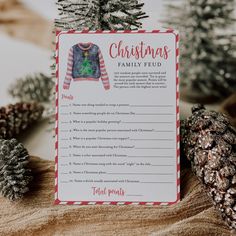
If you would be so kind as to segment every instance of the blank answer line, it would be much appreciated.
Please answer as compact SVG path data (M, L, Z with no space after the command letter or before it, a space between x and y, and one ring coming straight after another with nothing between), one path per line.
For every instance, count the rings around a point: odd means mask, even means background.
M145 105L140 105L142 104L138 105L128 105L131 107L173 107L173 105L147 105L149 104Z
M140 147L138 148L134 148L137 149L142 149L147 150L151 149L149 150L153 149L156 150L154 149L160 150L158 149L163 150L161 149L166 150L172 150L175 148L168 148L154 147Z
M171 181L167 182L162 182L156 181L158 182L139 182L142 184L172 184L175 182L169 182Z
M130 139L128 140L137 141L174 141L174 139Z
M174 174L172 173L106 173L109 175L156 175L167 176L171 176Z
M128 158L173 158L173 156L128 156Z
M169 165L163 165L165 164L161 165L163 164L159 165L160 164L154 165L153 164L150 166L163 167L170 167L175 165L167 164Z
M172 124L175 122L166 122L162 121L164 122L122 122L120 123L129 124Z
M152 132L163 132L170 133L175 131L172 130L155 130Z
M161 115L165 116L166 114L166 116L173 115L175 114L172 113L135 113L135 115Z

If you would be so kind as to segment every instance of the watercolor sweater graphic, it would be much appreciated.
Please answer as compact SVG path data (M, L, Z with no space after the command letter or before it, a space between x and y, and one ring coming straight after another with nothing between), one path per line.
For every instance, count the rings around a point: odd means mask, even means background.
M109 78L105 67L105 63L101 52L98 46L92 43L80 43L75 45L70 49L69 54L67 66L67 71L63 87L65 89L69 89L72 80L75 81L89 80L90 81L97 81L102 80L105 91L106 90L110 89Z

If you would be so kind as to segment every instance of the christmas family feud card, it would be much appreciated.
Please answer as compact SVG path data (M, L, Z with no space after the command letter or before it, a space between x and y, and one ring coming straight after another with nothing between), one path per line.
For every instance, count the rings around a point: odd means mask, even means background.
M57 32L56 72L57 76L56 141L56 181L55 204L142 204L153 205L158 204L167 205L179 201L179 129L178 86L178 34L172 30L156 30L151 32L142 31L104 32L77 31Z

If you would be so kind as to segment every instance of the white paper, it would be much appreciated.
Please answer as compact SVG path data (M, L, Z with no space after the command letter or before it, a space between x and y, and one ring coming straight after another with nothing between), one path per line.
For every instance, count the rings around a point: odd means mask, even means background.
M100 202L176 202L178 190L177 181L177 120L176 79L177 75L176 68L176 35L172 33L118 33L114 34L104 33L99 34L61 33L59 37L59 49L58 53L59 59L58 69L59 73L58 112L58 177L57 181L58 187L57 197L59 201L64 202L72 201L77 202L85 201ZM103 56L110 84L110 90L105 90L102 80L96 81L72 81L68 90L63 88L65 77L67 72L68 52L74 44L91 42L99 47ZM119 41L122 48L129 49L138 46L139 54L128 58L118 56L118 50ZM159 51L155 59L150 55L140 55L140 50L145 50L147 46Z

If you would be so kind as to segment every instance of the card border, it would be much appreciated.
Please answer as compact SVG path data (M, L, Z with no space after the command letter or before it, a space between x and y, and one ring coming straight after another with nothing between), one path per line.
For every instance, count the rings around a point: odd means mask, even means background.
M148 205L152 205L150 206L157 205L172 205L180 201L180 126L179 103L179 43L179 33L172 29L157 29L152 31L142 30L138 30L134 31L130 30L118 31L114 30L108 31L104 31L100 30L94 31L85 30L79 31L74 30L62 31L56 31L56 35L55 64L56 64L55 71L51 73L56 77L56 94L55 99L56 101L55 121L55 197L54 204L59 205ZM176 43L176 130L177 140L176 144L177 146L176 151L177 151L176 155L177 179L176 177L177 183L176 181L177 192L176 201L172 202L140 202L118 201L60 201L58 197L58 110L59 103L58 105L59 82L59 36L62 34L118 34L116 33L127 34L145 34L149 33L156 34L167 33L175 35Z

